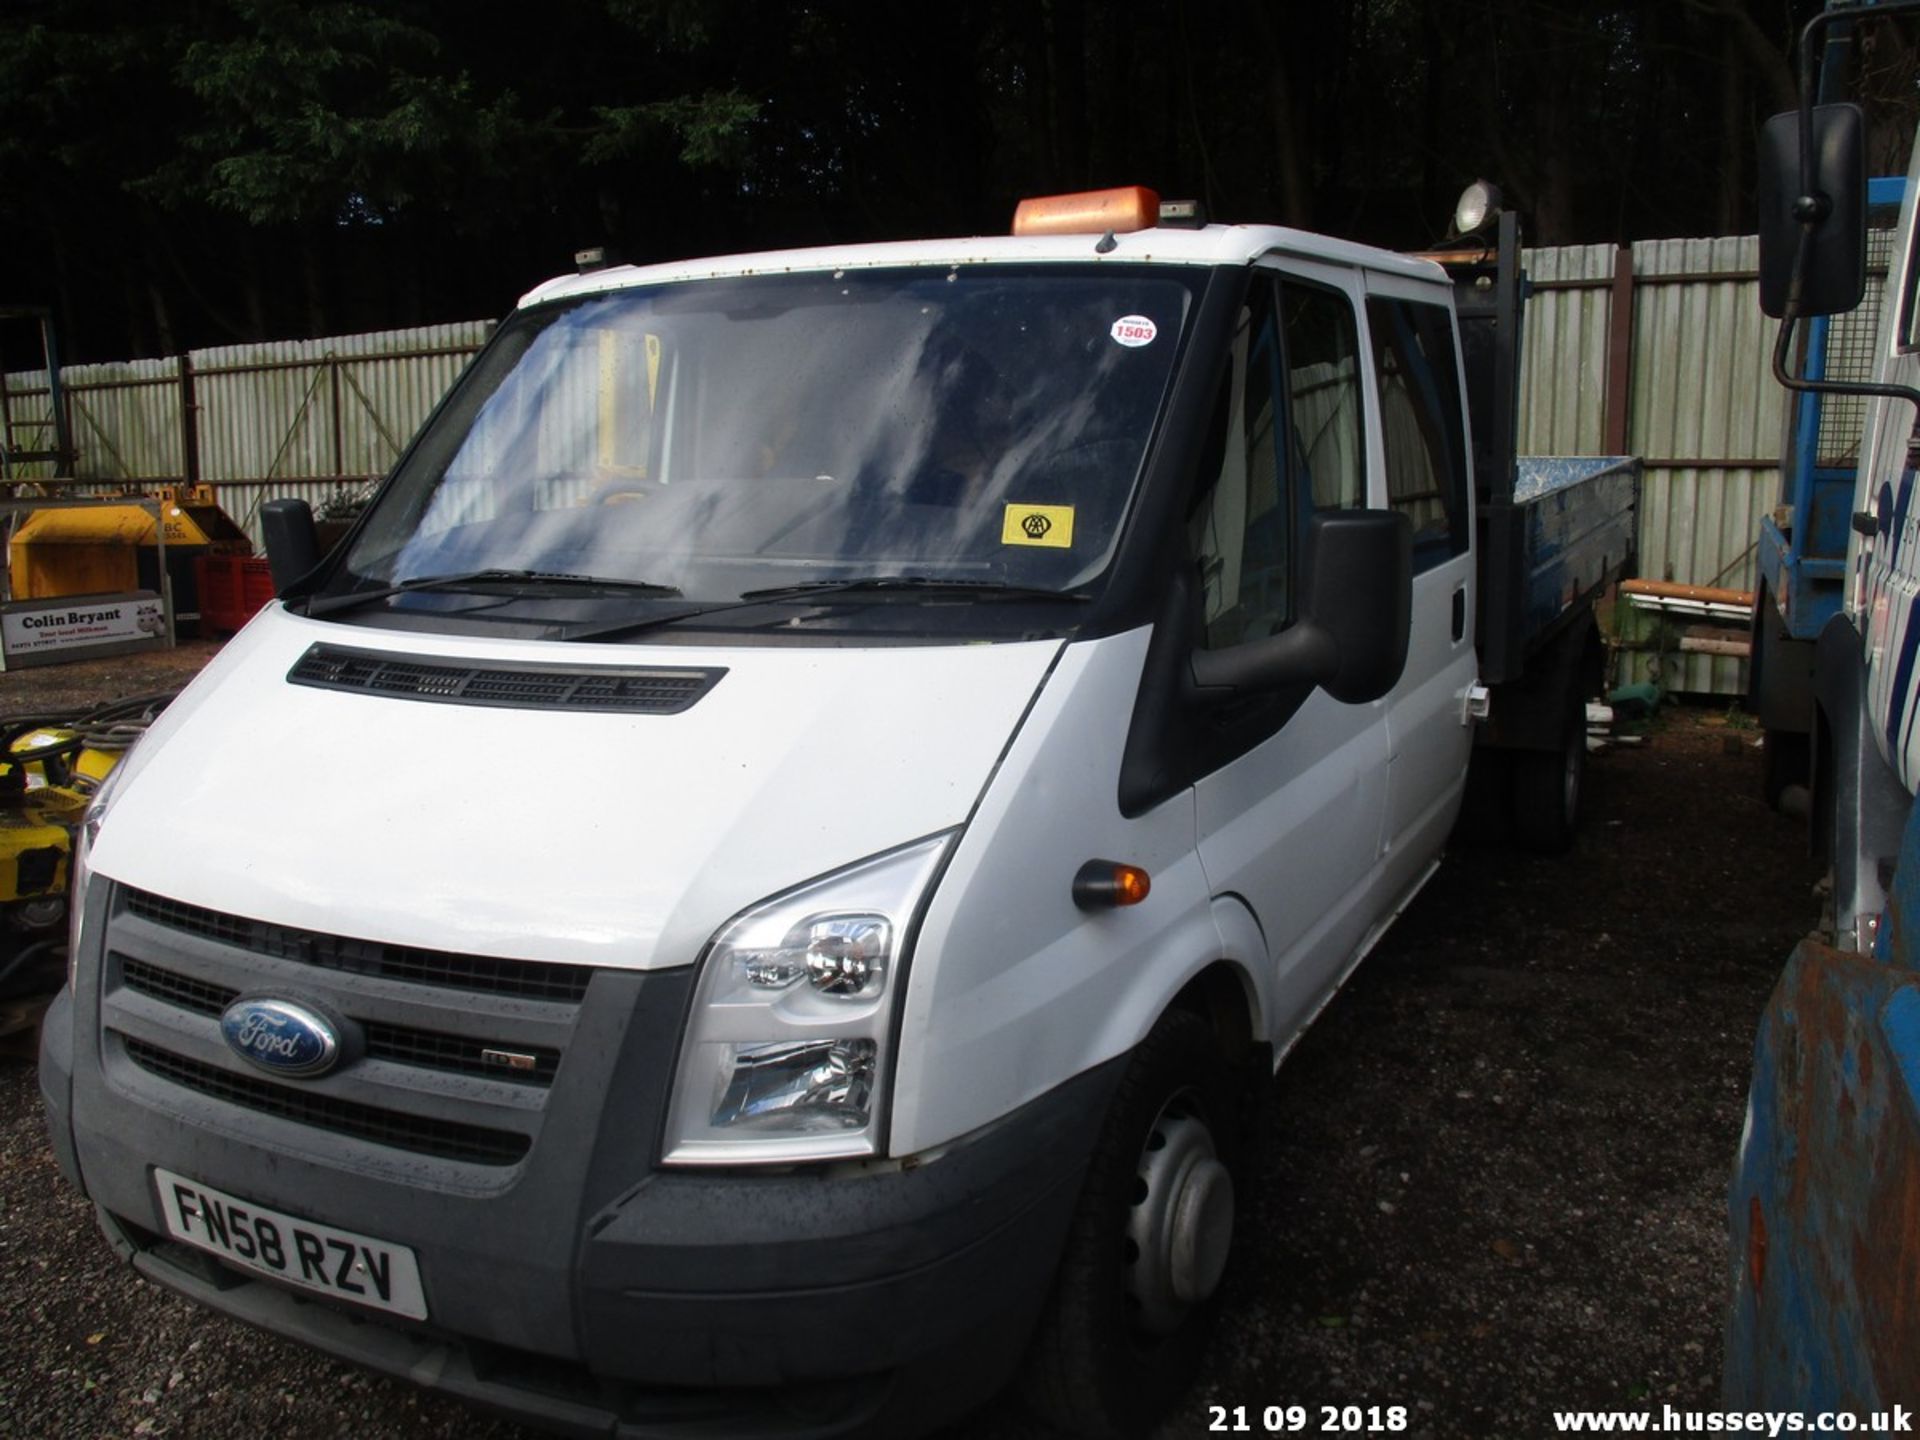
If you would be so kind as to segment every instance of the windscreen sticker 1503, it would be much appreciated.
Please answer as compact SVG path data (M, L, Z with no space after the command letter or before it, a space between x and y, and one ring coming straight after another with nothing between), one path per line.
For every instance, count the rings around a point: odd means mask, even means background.
M1138 314L1130 314L1115 320L1110 329L1110 336L1116 343L1129 348L1139 348L1151 344L1157 336L1157 328L1152 318Z

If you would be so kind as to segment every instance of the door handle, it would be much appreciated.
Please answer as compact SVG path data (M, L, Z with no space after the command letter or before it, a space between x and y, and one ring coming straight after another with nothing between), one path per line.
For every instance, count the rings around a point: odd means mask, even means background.
M1455 589L1452 595L1452 639L1456 644L1464 638L1466 619L1466 598L1464 582Z

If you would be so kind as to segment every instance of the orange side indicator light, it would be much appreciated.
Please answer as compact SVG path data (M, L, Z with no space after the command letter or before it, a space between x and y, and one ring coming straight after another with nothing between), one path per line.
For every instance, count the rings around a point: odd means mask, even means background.
M1157 192L1142 186L1125 186L1107 189L1024 199L1018 204L1011 233L1016 236L1121 233L1151 228L1159 222L1160 202Z
M1135 905L1145 900L1150 892L1150 877L1145 870L1133 865L1109 860L1093 859L1082 865L1074 878L1072 894L1075 905L1086 910Z

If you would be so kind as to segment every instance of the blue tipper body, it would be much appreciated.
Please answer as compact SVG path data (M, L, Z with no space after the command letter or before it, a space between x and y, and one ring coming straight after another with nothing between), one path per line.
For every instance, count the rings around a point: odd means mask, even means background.
M1870 1412L1912 1403L1920 1389L1920 970L1920 805L1908 822L1890 904L1871 956L1837 951L1810 939L1799 944L1771 996L1756 1045L1747 1116L1728 1201L1732 1300L1724 1370L1724 1397L1729 1409Z
M1604 584L1632 549L1640 463L1632 457L1528 457L1518 458L1513 503L1523 513L1521 631L1530 638L1548 631L1556 620Z

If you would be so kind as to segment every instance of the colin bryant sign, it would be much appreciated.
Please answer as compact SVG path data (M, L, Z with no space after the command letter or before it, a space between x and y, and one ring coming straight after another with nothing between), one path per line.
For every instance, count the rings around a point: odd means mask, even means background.
M0 611L0 635L8 668L78 658L88 654L117 653L165 645L165 617L159 597L146 593L116 595L67 597L19 602Z

